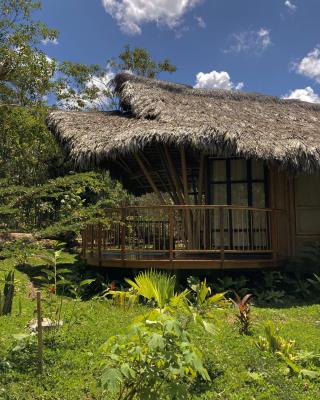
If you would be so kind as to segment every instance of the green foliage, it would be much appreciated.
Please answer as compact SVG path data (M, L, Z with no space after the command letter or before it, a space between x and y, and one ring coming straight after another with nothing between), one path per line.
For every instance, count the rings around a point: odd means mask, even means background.
M273 353L279 357L287 366L292 374L296 374L303 378L307 378L314 379L320 378L320 369L308 369L300 365L301 364L311 360L315 358L311 352L307 354L302 352L300 356L295 347L295 341L285 339L279 334L277 329L270 320L265 326L265 336L259 336L258 340L256 343L259 349L265 352ZM314 367L314 364L309 366Z
M49 292L56 294L58 287L64 288L72 283L65 278L65 274L70 274L71 270L64 267L65 265L69 265L74 264L76 259L76 255L63 251L64 243L57 243L53 249L43 249L34 254L28 259L28 263L32 265L44 265L47 267L41 270L44 275L40 276L36 278L46 283L44 285ZM61 268L57 267L60 265L64 266Z
M287 298L287 296L284 290L267 289L265 290L255 292L257 293L257 299L260 305L261 304L268 304L272 303L276 305L280 305L284 303Z
M309 241L304 244L304 246L300 252L299 256L294 260L289 263L286 269L291 272L298 272L302 275L308 273L315 273L320 274L320 241Z
M58 72L60 77L55 83L55 88L57 100L59 105L63 105L64 108L73 109L88 109L107 110L112 108L113 104L112 99L112 93L109 84L108 78L110 71L104 69L98 65L88 65L66 61L59 64Z
M164 72L170 72L168 73L176 72L177 68L167 59L162 60L164 61L157 62L152 59L151 56L147 50L143 48L137 48L131 49L130 45L126 45L123 52L119 56L119 61L111 60L111 65L117 69L125 71L130 71L136 75L143 76L150 78L156 78L159 73Z
M199 375L204 381L211 381L208 373L203 364L202 356L198 349L193 345L187 332L177 320L164 313L156 315L154 319L141 322L133 325L129 333L125 335L112 336L103 347L105 358L105 368L102 378L102 385L111 393L117 393L118 399L171 399L190 398L189 388Z
M36 102L42 103L43 97L50 89L52 85L51 80L55 70L55 62L51 60L37 47L41 40L54 40L57 35L56 31L48 28L44 23L32 20L32 13L40 8L41 4L40 1L30 0L2 0L0 4L0 57L1 61L0 68L0 101L7 103L18 103L23 105Z
M14 212L2 220L2 229L36 230L41 232L41 236L55 238L61 240L69 240L79 233L85 223L96 222L99 216L102 222L105 218L104 207L118 206L121 201L130 202L130 197L122 188L120 184L112 181L107 173L99 173L92 172L86 173L72 174L49 181L42 185L31 187L12 186L0 188L0 201Z
M314 279L308 279L309 282L316 290L318 293L320 290L320 276L319 276L316 274L314 274Z
M63 158L57 144L52 135L47 129L44 122L47 111L43 108L39 108L31 110L14 107L0 107L0 181L0 191L7 190L9 185L22 185L26 186L37 185L44 182L49 178L56 175L58 169L61 174L67 169L63 166ZM8 217L10 220L10 216L16 209L10 208Z
M0 398L4 397L4 391L9 400L60 400L90 399L101 400L118 398L106 392L99 383L101 372L101 357L100 347L112 336L128 333L132 322L142 313L146 315L152 310L141 304L122 309L103 299L76 302L76 314L71 322L72 330L68 327L75 301L64 297L63 314L64 326L53 334L47 332L44 336L44 350L45 372L40 380L36 374L36 342L24 350L10 354L16 345L24 345L12 335L27 332L25 326L33 316L35 301L28 297L29 290L19 292L23 303L22 314L19 314L17 301L14 302L11 316L0 319L0 389ZM263 324L270 319L281 325L281 336L296 339L296 347L309 350L303 353L297 350L299 365L309 370L315 370L319 365L320 338L318 333L320 305L316 304L283 308L255 307L253 337L240 335L234 327L233 318L234 310L227 308L216 314L220 327L209 335L203 330L191 324L188 330L192 336L192 340L204 354L203 364L209 372L212 382L206 382L199 378L188 388L192 400L218 400L222 398L233 400L255 399L286 400L313 400L318 398L320 382L315 379L300 378L297 374L285 374L286 364L277 356L260 350L253 344L258 335L264 335ZM17 270L15 278L27 288L26 275ZM17 290L21 288L19 283Z
M126 282L134 289L135 289L138 295L143 297L149 301L154 302L156 306L162 309L170 302L170 300L174 295L176 281L175 275L170 275L152 270L147 270L149 271L142 272L134 278L134 281L126 278Z
M273 323L270 321L268 321L265 326L265 337L260 336L257 342L258 348L263 351L268 351L277 354L281 353L289 359L294 361L294 353L295 341L288 341L281 337Z
M240 296L244 296L249 290L247 286L248 282L247 278L243 276L236 277L232 277L227 275L222 276L224 277L219 278L213 283L213 287L216 292L220 292L231 291L237 292Z

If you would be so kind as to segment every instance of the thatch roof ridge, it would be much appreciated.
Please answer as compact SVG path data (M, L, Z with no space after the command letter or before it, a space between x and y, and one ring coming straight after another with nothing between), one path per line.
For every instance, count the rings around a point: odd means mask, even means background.
M125 85L130 83L142 85L142 86L151 88L152 91L156 88L170 92L174 92L181 95L201 97L207 98L228 99L238 101L243 101L248 100L266 103L270 102L271 103L288 105L295 105L307 109L318 111L320 111L320 104L307 102L295 99L286 99L271 95L254 92L245 92L235 89L231 90L223 89L205 89L195 88L190 85L163 80L157 80L145 77L137 76L127 72L123 72L116 75L113 79L111 83L116 93L121 97L123 96L123 92Z

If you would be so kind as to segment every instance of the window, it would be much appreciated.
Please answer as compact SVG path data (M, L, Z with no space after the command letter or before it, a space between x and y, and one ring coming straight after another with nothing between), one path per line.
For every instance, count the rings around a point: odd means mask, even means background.
M297 177L295 183L296 218L296 228L297 234L308 235L320 234L320 175L302 175Z
M209 161L209 196L208 203L216 205L235 205L239 206L263 208L268 207L267 182L267 168L262 162L237 158L223 159L210 158ZM267 247L267 227L268 225L265 214L258 212L253 213L250 218L249 212L237 210L225 210L224 223L225 241L225 247L229 248L242 250L249 249L257 249L262 250ZM219 243L220 235L219 214L215 212L211 235L215 244Z
M210 187L208 203L219 205L230 205L251 206L260 208L264 208L268 206L268 199L266 187L267 178L267 170L265 166L262 162L237 158L225 159L217 159L211 158L209 164L209 180Z

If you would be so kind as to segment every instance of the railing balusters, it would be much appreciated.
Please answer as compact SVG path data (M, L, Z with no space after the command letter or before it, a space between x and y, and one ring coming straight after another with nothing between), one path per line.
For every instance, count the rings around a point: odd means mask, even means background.
M225 256L224 251L225 251L224 244L224 238L225 234L224 229L224 209L225 208L221 207L219 209L219 217L220 235L220 252L221 268L223 268L224 260Z
M181 260L197 256L195 253L205 254L209 257L199 257L202 259L214 261L213 253L219 253L221 268L225 265L231 254L250 254L254 255L268 253L274 260L280 257L286 251L283 238L279 234L280 225L283 221L281 210L261 209L251 207L231 206L223 205L219 206L201 205L179 206L140 207L124 207L108 211L111 220L106 228L102 223L88 225L82 232L82 257L91 257L103 262L104 255L108 256L108 260L113 259L112 253L119 253L123 264L130 253L130 259L149 260L153 253L155 261L158 257L171 262L174 266L176 257ZM185 221L186 210L188 212L192 234L191 238L186 232L187 228ZM119 254L113 257L119 259Z
M173 208L169 208L169 256L171 263L173 260L173 243L174 237L173 239L174 229L174 213Z

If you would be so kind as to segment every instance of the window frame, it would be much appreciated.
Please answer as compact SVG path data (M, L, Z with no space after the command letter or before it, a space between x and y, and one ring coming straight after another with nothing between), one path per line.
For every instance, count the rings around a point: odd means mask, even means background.
M247 184L247 205L245 206L252 207L253 205L253 183L263 183L264 187L264 196L265 208L269 208L269 178L268 169L265 163L263 163L263 179L252 179L252 160L250 159L246 160L240 157L221 158L215 157L209 157L208 162L208 195L207 204L215 204L211 201L213 200L214 186L217 184L225 184L227 188L227 205L238 205L232 202L232 184ZM233 180L231 176L231 166L233 160L242 160L246 161L246 179ZM226 180L214 180L212 176L212 172L214 167L214 161L226 161Z

